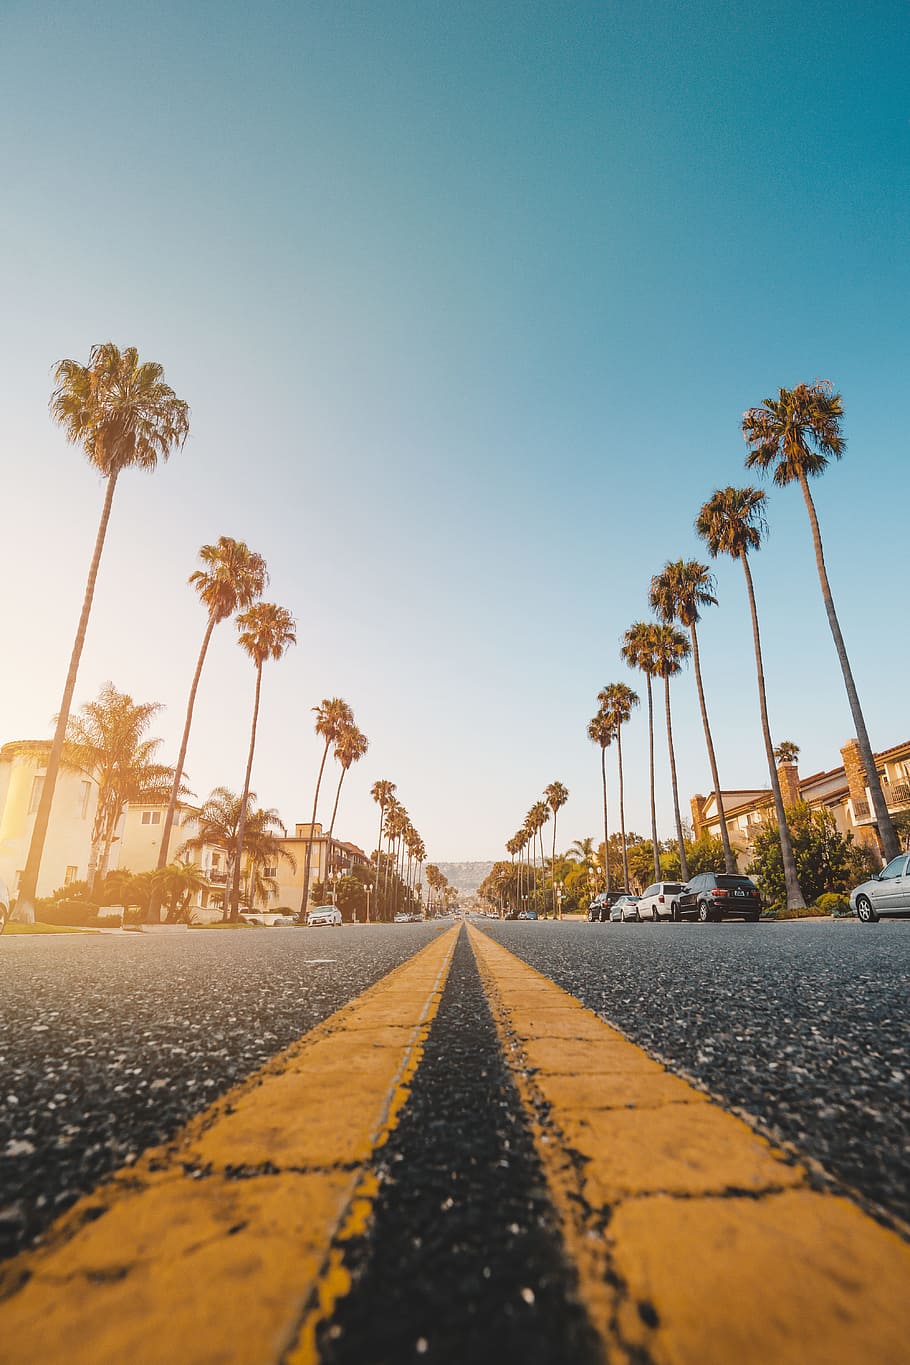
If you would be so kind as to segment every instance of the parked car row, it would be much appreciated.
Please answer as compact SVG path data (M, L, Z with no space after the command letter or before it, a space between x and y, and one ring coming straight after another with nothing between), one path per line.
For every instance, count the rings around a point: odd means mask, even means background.
M754 922L758 920L762 909L761 897L753 881L746 876L721 873L704 873L691 878L688 883L660 882L649 885L639 897L625 891L601 893L591 901L587 914L588 921L650 921L691 919L707 922L736 917Z

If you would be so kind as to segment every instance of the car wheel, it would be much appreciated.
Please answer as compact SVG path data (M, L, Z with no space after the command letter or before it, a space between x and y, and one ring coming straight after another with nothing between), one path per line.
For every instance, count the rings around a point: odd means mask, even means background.
M703 901L698 903L697 914L698 921L704 923L712 921L712 913L707 903Z
M859 896L856 903L858 919L864 923L871 923L878 922L879 918L869 898L865 896Z
M756 913L752 913L745 916L746 922L753 923L757 923L760 918L760 914Z
M670 919L673 922L681 922L681 917L678 904L676 902L672 902L671 906Z

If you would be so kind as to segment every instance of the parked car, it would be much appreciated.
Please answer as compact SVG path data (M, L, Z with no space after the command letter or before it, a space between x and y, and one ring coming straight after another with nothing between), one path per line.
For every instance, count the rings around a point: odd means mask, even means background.
M315 907L307 916L307 926L340 926L342 922L342 916L340 911L337 907L330 905Z
M620 893L609 910L609 917L611 921L635 921L639 920L638 907L639 897L628 893Z
M6 884L0 878L0 934L2 934L10 915L10 898Z
M526 920L538 920L538 914L536 910L522 910L516 918Z
M587 918L589 922L608 922L611 917L610 912L611 908L620 895L629 894L622 889L608 892L604 891L596 895L589 904L587 912Z
M658 882L647 887L639 899L638 910L640 920L675 919L674 908L679 894L682 890L682 884L678 882Z
M863 923L874 923L882 916L910 913L910 854L904 853L893 859L874 877L856 887L850 894L851 907Z
M750 878L741 875L720 873L703 873L692 878L683 887L676 900L677 919L693 918L703 922L713 921L735 916L751 921L758 921L762 907L762 901L756 885Z

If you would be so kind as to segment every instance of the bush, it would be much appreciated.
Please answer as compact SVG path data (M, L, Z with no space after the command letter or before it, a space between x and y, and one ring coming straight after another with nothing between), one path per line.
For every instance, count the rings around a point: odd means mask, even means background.
M849 899L846 895L834 893L824 893L817 898L816 907L821 914L836 916L848 916L852 915Z
M67 900L52 904L47 904L39 909L37 918L44 923L66 927L98 927L98 907L89 901Z

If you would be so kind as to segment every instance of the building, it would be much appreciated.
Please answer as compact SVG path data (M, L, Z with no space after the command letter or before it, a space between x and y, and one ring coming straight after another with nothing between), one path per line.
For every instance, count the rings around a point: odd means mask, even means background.
M824 807L830 812L841 835L851 834L855 841L881 853L857 740L851 739L841 750L843 763L838 767L801 778L796 763L781 763L777 769L785 807L802 800L811 807ZM775 820L773 797L770 788L722 791L725 821L731 845L741 872L750 864L756 832L769 820ZM888 809L893 814L910 811L910 744L909 740L874 755ZM690 800L695 839L705 832L720 838L720 823L716 794L696 795Z
M24 741L6 743L0 750L0 874L12 896L16 895L27 858L51 746L50 741ZM62 767L58 776L37 889L38 896L47 896L57 887L85 879L88 868L92 831L97 805L97 785L82 772Z
M329 856L329 838L318 821L314 826L308 823L295 824L295 833L280 842L293 860L294 866L283 860L273 874L277 878L278 890L269 900L277 906L283 906L297 913L301 909L308 842L312 842L310 877L310 890L317 883L328 883L349 873L354 865L371 867L371 861L367 854L358 846L333 838L331 842L331 860Z

